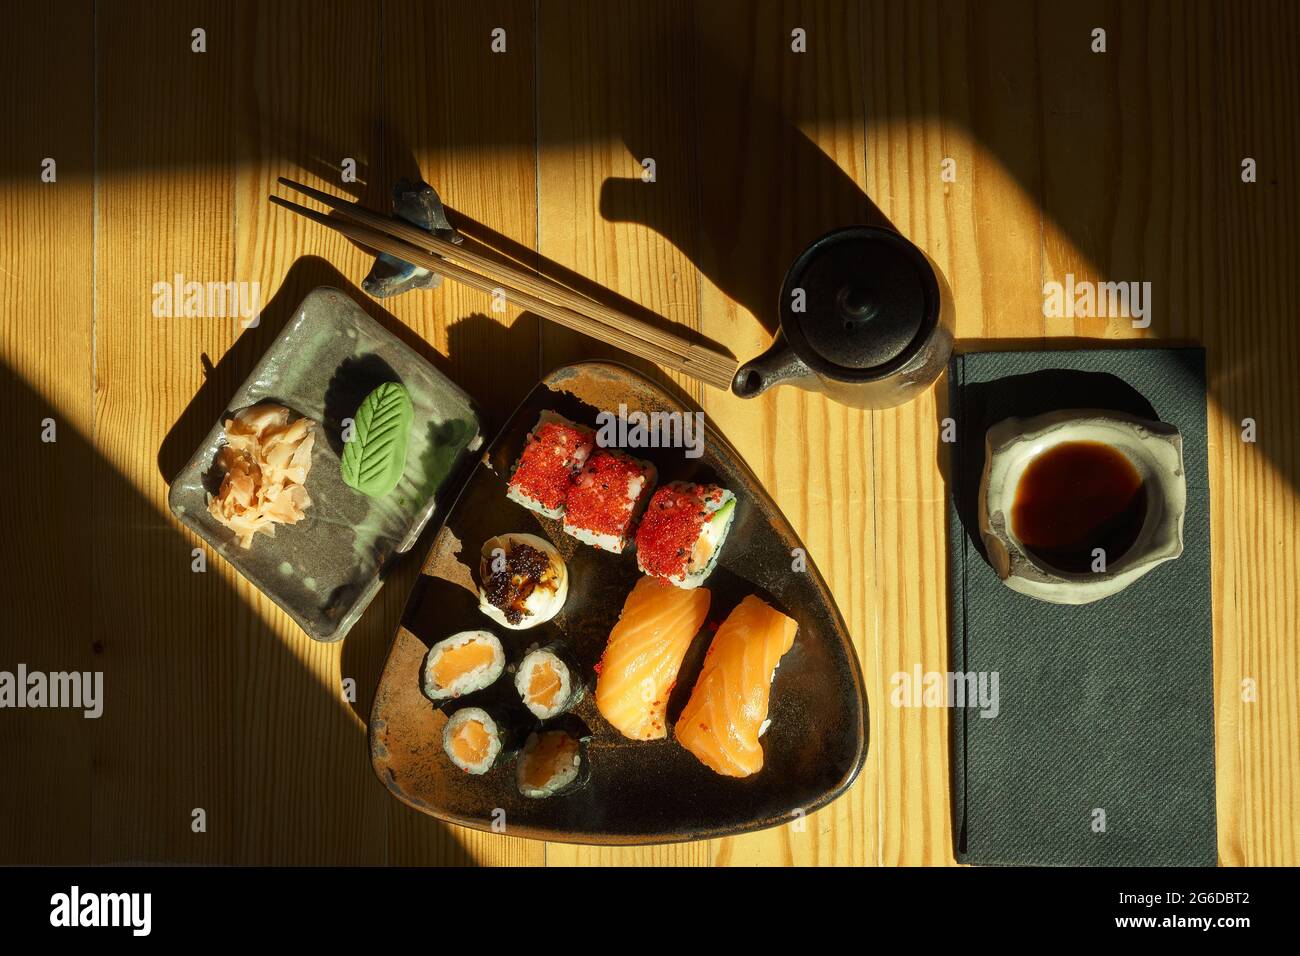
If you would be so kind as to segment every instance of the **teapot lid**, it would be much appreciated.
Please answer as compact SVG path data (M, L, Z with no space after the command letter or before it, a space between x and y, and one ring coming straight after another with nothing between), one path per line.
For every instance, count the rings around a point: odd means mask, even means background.
M939 319L939 290L934 271L921 251L893 229L857 225L832 232L812 243L793 263L783 284L780 307L782 328L792 347L810 366L831 376L866 381L886 376L904 366L926 344Z

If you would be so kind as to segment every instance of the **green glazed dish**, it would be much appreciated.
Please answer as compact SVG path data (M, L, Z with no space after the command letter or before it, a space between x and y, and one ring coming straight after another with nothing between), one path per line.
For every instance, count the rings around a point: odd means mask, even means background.
M170 487L168 500L173 514L292 617L314 640L338 641L361 616L397 557L410 549L435 513L449 502L462 471L483 441L479 416L469 396L339 289L319 287L306 296ZM313 503L300 523L278 528L274 536L259 535L250 549L241 549L235 535L208 514L206 497L220 486L213 464L223 442L223 421L235 412L265 400L280 404L320 424L305 485ZM373 399L372 413L396 410L402 447L373 444L393 424L386 415L375 414L363 429L361 408ZM360 455L362 491L346 479L343 460L360 434L370 439L350 454ZM386 493L374 498L368 491L386 487ZM371 458L384 464L369 471Z

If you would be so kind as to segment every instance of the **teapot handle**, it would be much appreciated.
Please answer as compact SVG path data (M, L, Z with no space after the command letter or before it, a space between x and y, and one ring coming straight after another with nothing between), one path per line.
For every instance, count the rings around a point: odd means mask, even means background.
M755 397L775 385L788 380L804 377L810 374L810 370L790 347L779 331L772 344L767 351L741 366L733 377L732 392L743 399Z

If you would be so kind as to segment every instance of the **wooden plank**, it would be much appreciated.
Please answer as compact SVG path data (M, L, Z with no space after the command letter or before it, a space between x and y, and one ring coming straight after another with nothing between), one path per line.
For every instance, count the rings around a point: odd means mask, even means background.
M776 327L778 290L788 266L809 241L835 227L874 220L875 210L863 191L867 173L862 133L864 64L860 47L861 20L857 6L714 3L695 6L696 54L694 128L699 165L700 243L696 259L701 275L700 328L745 360L766 349ZM878 658L879 620L870 543L874 538L871 416L783 386L751 401L711 392L705 398L709 414L753 468L800 535L810 557L825 576L845 618L867 680L873 720L868 764L852 790L826 809L780 828L714 842L709 854L713 864L859 864L877 861L880 819L874 789L880 771ZM792 30L806 31L807 53L792 51Z
M619 305L618 297L673 325L699 328L696 281L689 257L694 251L696 215L695 153L680 126L691 111L689 8L684 2L636 8L583 1L560 8L540 7L538 24L539 252L549 272L568 279L566 269L596 285L603 300ZM546 369L577 360L606 356L675 383L698 400L702 387L697 382L573 332L546 324L541 328L542 362ZM643 180L643 161L654 162L653 183Z
M695 153L681 131L683 116L691 116L692 84L689 37L683 42L682 24L689 21L689 8L683 3L614 6L594 1L538 9L539 250L541 257L582 276L673 323L692 329L699 325L696 273L691 263L696 231ZM650 848L592 848L549 844L546 858L549 865L696 865L708 861L707 843ZM609 357L676 384L698 401L704 386L549 323L540 330L544 368L593 357ZM654 182L642 181L642 159L654 161Z
M92 26L86 3L60 2L10 10L6 31L15 41L0 62L0 126L6 130L5 167L0 185L0 431L8 449L4 486L11 501L22 504L7 509L9 545L3 565L7 613L2 668L12 674L20 663L35 671L88 671L99 667L92 646L90 600L93 557L85 538L87 488L93 468L92 370L93 270ZM89 861L91 817L91 736L96 722L77 710L6 710L0 722L0 751L5 754L6 785L0 793L0 863L79 864ZM42 182L42 162L53 158L55 182ZM42 442L44 420L54 420L56 442Z
M467 5L442 5L411 1L383 4L383 189L376 193L371 208L382 208L389 184L399 175L423 175L461 216L460 225L529 262L536 257L535 41L532 5L495 0ZM490 437L540 377L537 318L512 306L495 313L491 297L448 281L433 292L413 292L385 303L402 322L438 350L436 364L479 402L487 417L485 430ZM545 844L443 825L388 798L388 859L395 864L539 865L544 861ZM381 593L388 630L370 644L380 653L368 655L366 694L371 695L411 581L392 579ZM504 30L505 52L492 52L492 30ZM359 643L350 635L345 654Z
M1177 72L1151 64L1152 86L1164 89L1172 76L1186 77L1182 88L1197 87L1203 107L1187 104L1180 119L1187 151L1153 159L1151 177L1173 175L1199 215L1189 223L1195 241L1181 242L1184 232L1174 224L1173 258L1186 257L1183 306L1200 326L1211 363L1211 483L1218 491L1211 527L1215 582L1217 755L1220 860L1225 864L1293 866L1300 862L1300 692L1293 677L1300 669L1295 637L1300 627L1300 431L1300 390L1296 385L1295 359L1300 352L1294 317L1294 264L1300 260L1300 190L1293 174L1300 136L1295 104L1300 91L1292 52L1300 41L1300 12L1287 3L1248 9L1203 8L1184 20L1176 7L1167 19L1169 58ZM1258 182L1242 183L1241 162L1247 156L1258 162ZM1258 422L1258 441L1242 441L1242 421L1248 417Z
M1049 325L1086 338L1195 342L1207 346L1216 676L1218 822L1220 857L1224 863L1270 865L1296 861L1296 780L1300 751L1292 733L1300 698L1286 676L1295 672L1296 572L1294 545L1300 537L1296 516L1296 429L1269 427L1255 444L1241 441L1241 420L1291 422L1300 412L1300 393L1292 386L1296 336L1289 320L1290 287L1282 277L1296 257L1297 189L1281 170L1296 147L1295 112L1278 105L1296 94L1294 82L1279 90L1277 68L1297 36L1295 11L1274 6L1240 18L1215 7L1168 4L1117 9L1098 3L1057 10L1038 27L1040 56L1054 67L1043 78L1046 276L1062 281L1067 271L1084 280L1134 280L1152 283L1150 327L1137 328L1126 318L1048 319ZM1265 170L1254 185L1241 181L1241 160L1249 155ZM1089 39L1095 26L1107 29L1107 53L1093 53ZM1242 699L1245 679L1260 687L1257 701Z
M873 4L862 35L868 71L867 187L893 225L929 255L950 289L958 348L977 349L989 341L1041 337L1040 222L1035 196L1024 188L1039 177L1032 97L1037 84L1036 63L1022 53L1033 46L1033 19L1022 4L1003 3L973 17L965 7L934 4ZM939 437L947 412L947 385L944 381L908 405L875 413L872 468L876 476L873 604L880 614L873 743L879 750L878 792L883 817L880 862L887 865L933 865L953 862L948 712L944 709L893 706L894 675L948 671L945 450Z
M355 4L329 19L278 6L276 15L222 4L159 11L145 4L117 7L99 19L99 215L98 438L102 460L97 491L97 604L114 609L101 640L111 707L119 714L97 741L95 859L107 862L135 859L208 862L382 862L386 803L366 762L362 726L340 692L339 649L314 646L266 599L214 556L205 574L192 574L190 549L198 543L166 515L165 477L192 450L313 280L306 272L292 273L286 290L277 285L299 252L315 250L347 263L349 250L334 239L269 222L261 213L269 176L293 171L322 139L346 142L363 159L373 154L378 38L373 7ZM155 318L151 313L153 284L179 274L187 280L259 283L270 298L259 325L241 330L241 318ZM206 53L191 50L191 29L206 29ZM207 832L192 831L192 809L206 811ZM206 383L200 356L211 356L217 366ZM285 62L300 64L292 84L280 72ZM315 125L309 137L293 122L304 114ZM333 69L346 54L354 72Z
M423 175L459 215L458 226L529 262L535 259L536 223L535 48L532 5L500 0L464 5L434 5L410 0L384 4L384 187L376 201L385 203L389 185L400 175ZM409 294L392 302L394 314L447 357L444 369L482 405L492 425L501 425L539 378L537 318L505 303L504 312L493 311L492 297L449 281L434 292ZM492 52L492 30L504 30L505 52Z
M245 641L275 642L230 572L214 560L205 575L191 573L191 542L167 516L165 483L154 458L163 438L202 381L198 355L220 355L234 338L235 324L225 320L153 318L154 282L172 282L176 272L198 281L233 279L232 180L234 154L232 17L222 4L182 11L137 4L118 6L96 18L97 76L96 150L99 162L96 202L96 466L94 474L95 638L105 675L106 713L95 739L93 862L152 860L215 862L233 859L239 816L237 760L230 731L241 695ZM191 53L190 29L205 27L211 40L207 54ZM194 809L207 813L207 833L191 831Z
M372 0L335 3L328 17L307 0L269 5L243 1L236 8L233 36L240 38L235 137L239 161L233 173L234 278L259 282L269 303L262 327L244 332L228 354L235 388L311 288L324 284L341 287L391 331L404 333L399 323L357 288L373 257L336 235L271 207L266 201L281 174L371 201L380 159L380 5ZM379 667L364 654L385 647L395 628L399 601L419 560L408 560L341 644L317 645L261 594L249 595L259 616L273 631L278 654L250 645L243 678L244 698L234 726L242 792L245 798L236 857L278 863L331 862L369 865L387 862L388 797L372 773L365 743L365 721ZM296 793L299 800L252 799L253 793ZM356 704L344 698L344 678L355 683ZM350 182L350 159L355 166L357 183ZM251 331L254 349L241 347Z

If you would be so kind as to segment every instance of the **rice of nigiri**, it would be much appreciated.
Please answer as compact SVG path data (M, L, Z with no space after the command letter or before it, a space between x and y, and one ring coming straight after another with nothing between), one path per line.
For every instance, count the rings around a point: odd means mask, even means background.
M505 666L505 651L497 637L488 631L474 630L457 633L433 645L426 655L422 669L421 686L425 696L434 701L454 698L487 687L499 677Z
M613 727L629 739L650 740L666 738L667 704L684 657L707 615L711 596L706 588L681 589L647 576L640 578L626 600L619 620L612 630L602 658L596 688L597 709Z
M761 770L764 760L760 738L766 729L771 685L781 658L792 647L797 629L796 621L750 594L729 614L710 644L696 685L674 728L676 739L710 769L723 776L744 777Z

